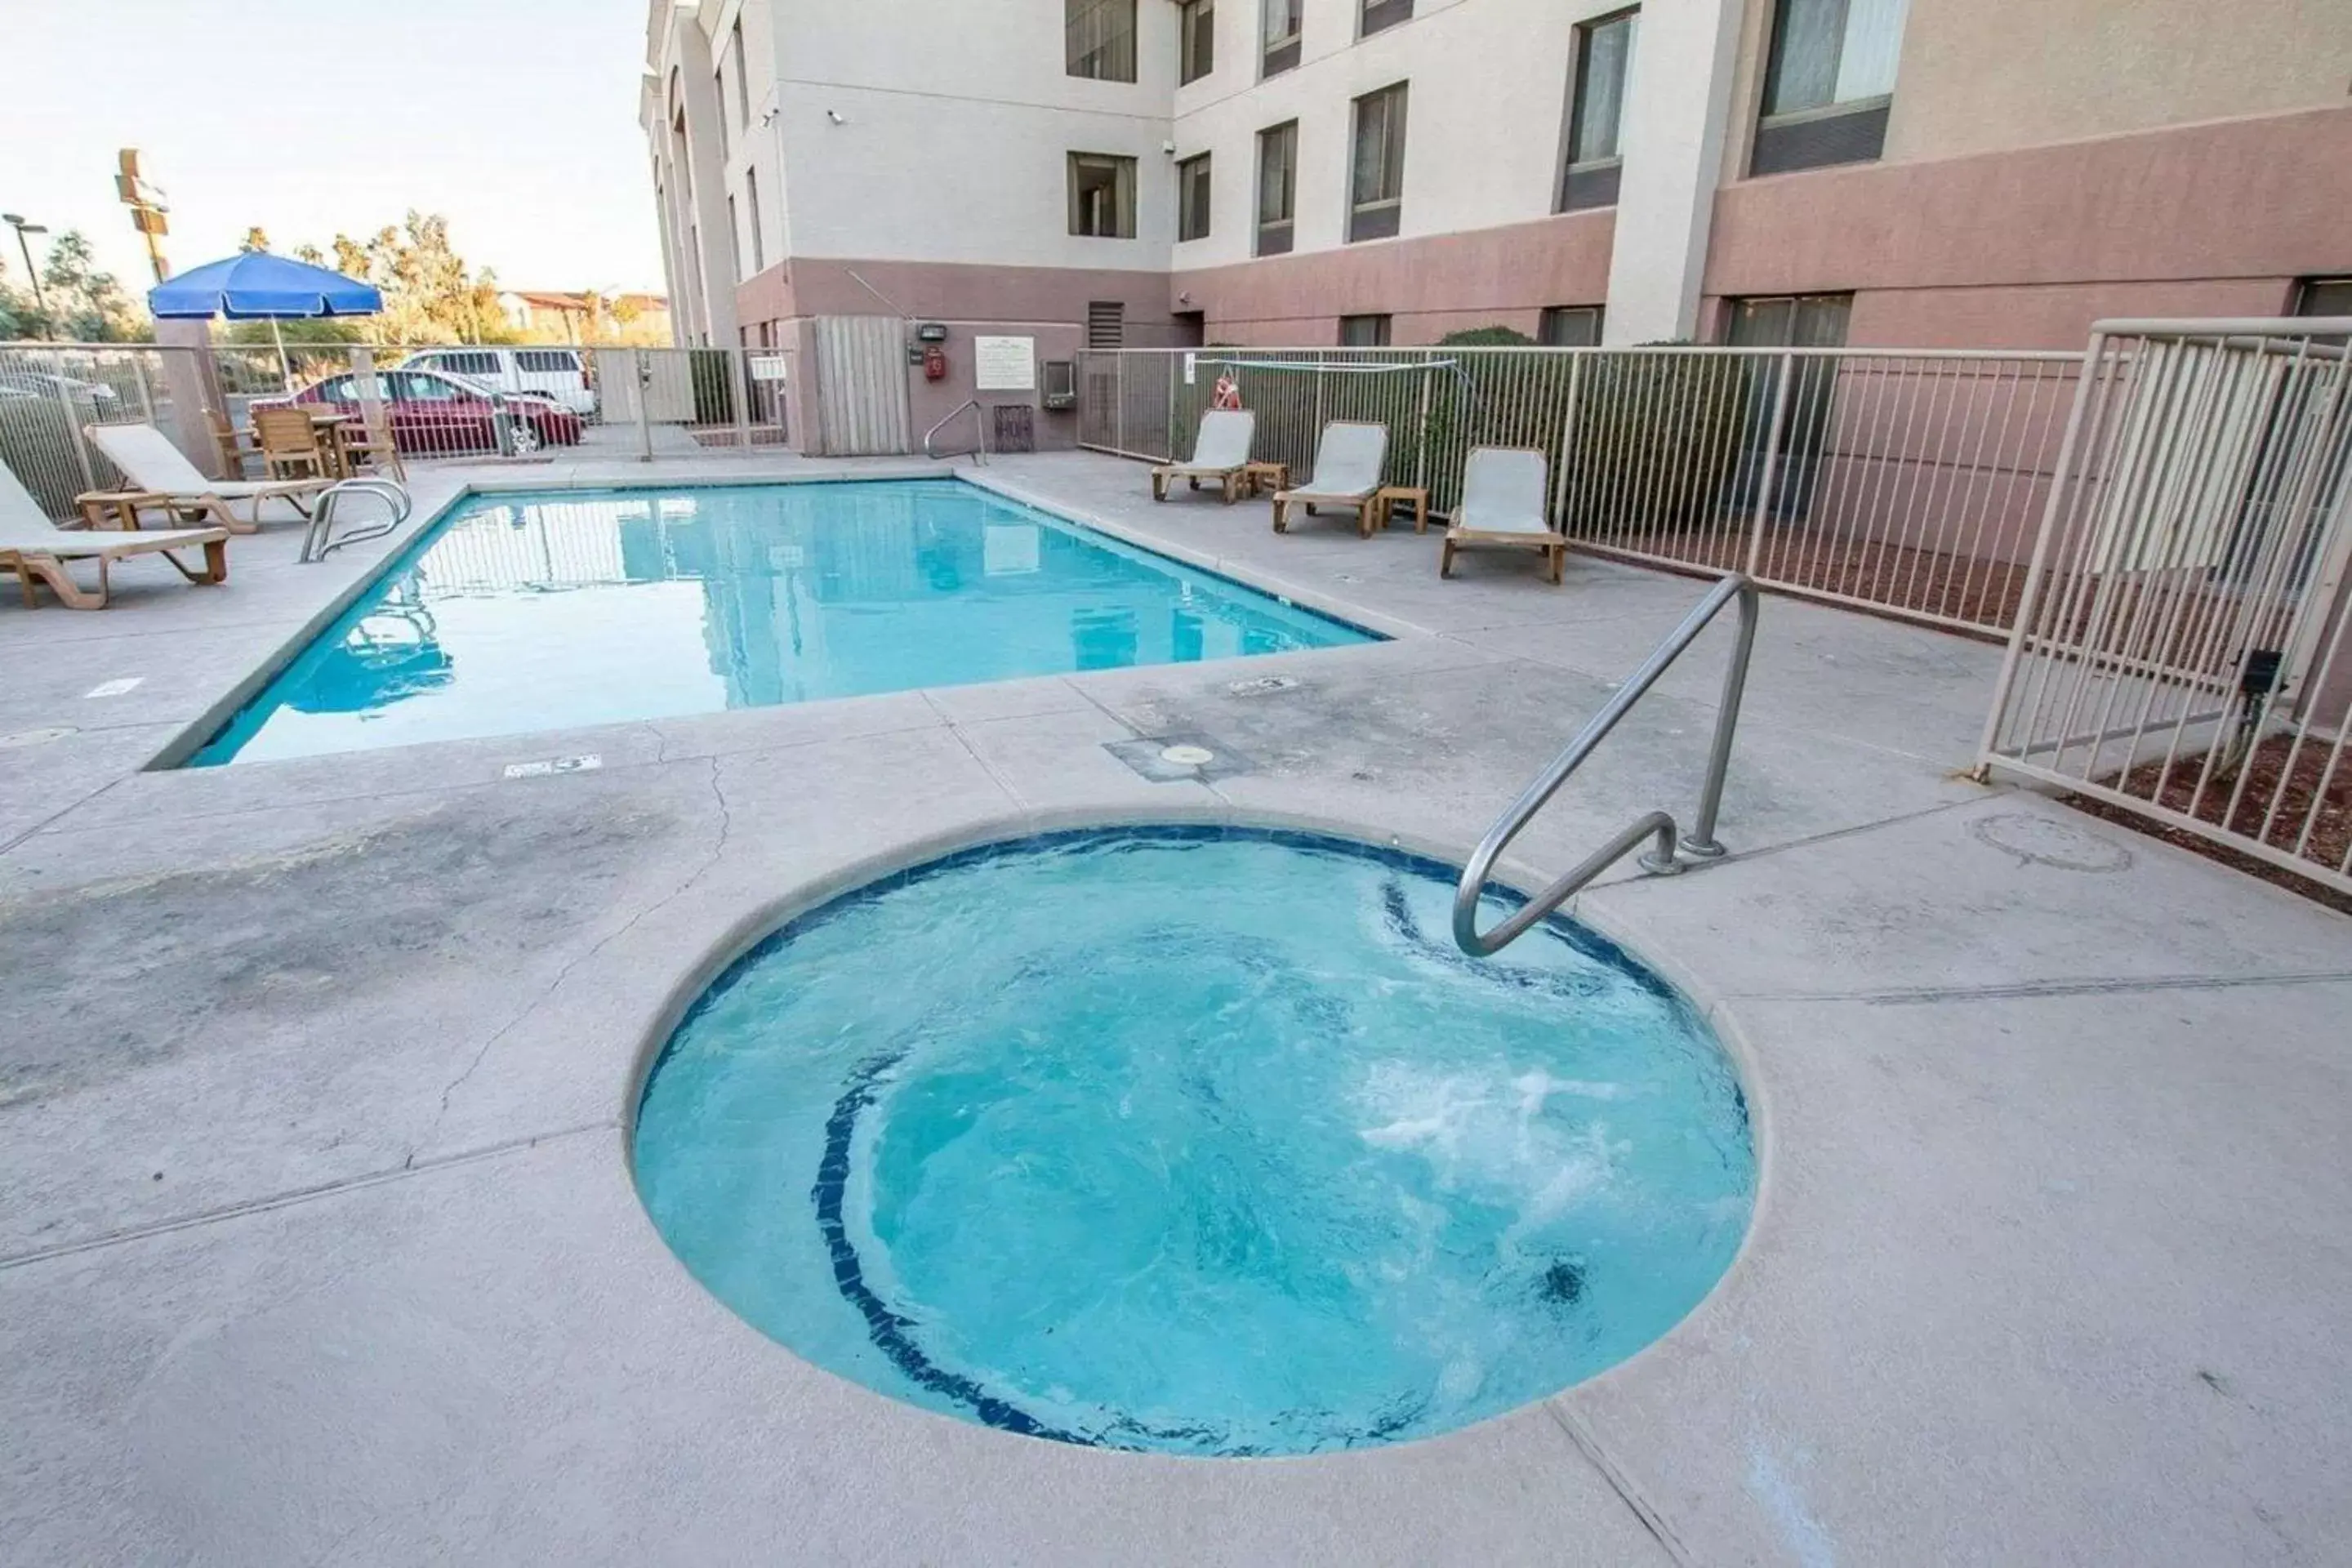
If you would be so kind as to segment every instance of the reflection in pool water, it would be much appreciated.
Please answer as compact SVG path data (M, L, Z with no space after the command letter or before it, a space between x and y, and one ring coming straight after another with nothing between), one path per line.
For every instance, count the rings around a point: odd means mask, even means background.
M676 491L572 492L478 498L438 525L373 590L323 634L192 760L205 765L623 721L1040 675L1255 655L1371 640L1369 635L952 480L725 487Z

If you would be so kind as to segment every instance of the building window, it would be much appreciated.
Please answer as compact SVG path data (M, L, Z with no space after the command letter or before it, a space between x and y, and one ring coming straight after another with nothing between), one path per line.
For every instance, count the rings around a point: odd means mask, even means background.
M1339 346L1349 348L1370 348L1389 346L1391 340L1391 317L1386 313L1341 316L1339 325Z
M1843 347L1853 296L1849 293L1741 298L1727 301L1726 341L1735 347Z
M1212 192L1211 154L1202 153L1181 162L1177 166L1179 205L1178 238L1181 242L1207 237L1211 230L1211 197Z
M1900 52L1907 0L1780 0L1774 15L1762 106L1749 171L1754 174L1768 174L1839 163L1876 160L1882 150Z
M1132 239L1136 232L1136 161L1133 157L1076 153L1068 156L1069 231L1073 236Z
M1214 0L1182 0L1179 12L1180 43L1180 85L1188 84L1212 74L1214 64Z
M725 74L723 69L714 72L713 88L719 111L715 119L719 155L722 163L730 155L730 148Z
M1258 194L1255 255L1265 256L1284 254L1293 249L1297 147L1297 123L1293 121L1264 131L1259 133Z
M1350 243L1395 236L1400 229L1406 124L1407 86L1402 82L1355 100L1350 209L1348 239Z
M2294 314L2299 317L2352 317L2352 277L2341 278L2312 278L2299 280L2296 289Z
M1137 81L1136 49L1137 0L1066 0L1066 68L1068 76L1129 83Z
M1360 37L1369 37L1386 28L1411 19L1413 14L1413 0L1362 0L1360 14Z
M1597 347L1601 344L1605 308L1599 306L1560 306L1547 308L1541 312L1538 332L1538 342L1550 347L1579 348Z
M739 16L730 31L730 47L732 55L738 128L748 130L749 121L748 80L741 21Z
M1580 26L1576 31L1576 57L1569 113L1566 156L1557 210L1569 211L1615 205L1622 171L1621 137L1625 100L1637 34L1638 12L1629 11Z
M1124 344L1124 301L1090 301L1087 307L1087 344L1089 349L1119 349Z
M1299 64L1303 21L1304 0L1263 0L1262 76L1270 77L1290 69Z
M743 259L742 234L739 220L736 198L730 193L726 199L730 231L732 241L731 251L732 270L735 280L740 283L746 275Z
M764 237L755 167L745 171L746 194L752 257L752 268L755 275L765 270Z

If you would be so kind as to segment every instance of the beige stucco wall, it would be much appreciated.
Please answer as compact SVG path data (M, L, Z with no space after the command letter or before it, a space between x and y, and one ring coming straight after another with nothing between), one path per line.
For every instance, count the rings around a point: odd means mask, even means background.
M2352 0L1911 0L1885 157L1889 162L1927 160L2215 120L2344 104L2352 83Z

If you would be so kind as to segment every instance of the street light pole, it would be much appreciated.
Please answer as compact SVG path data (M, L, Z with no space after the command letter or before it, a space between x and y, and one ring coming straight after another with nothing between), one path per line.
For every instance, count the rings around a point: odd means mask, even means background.
M0 222L5 222L16 231L26 270L31 279L37 306L46 324L48 315L45 292L29 247L28 235L48 233L45 226L31 223L19 215L0 213Z

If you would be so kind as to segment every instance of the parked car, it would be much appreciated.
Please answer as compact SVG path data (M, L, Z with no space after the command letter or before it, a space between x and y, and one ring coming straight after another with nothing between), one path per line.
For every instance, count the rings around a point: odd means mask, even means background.
M598 405L583 351L569 347L500 347L429 349L412 354L400 368L448 373L502 393L541 395L583 417L593 417Z
M404 368L376 373L397 448L406 455L436 455L499 450L499 416L506 416L510 450L528 453L547 446L572 446L581 442L584 425L577 414L545 397L502 394L459 376ZM255 399L252 405L329 405L355 416L361 410L355 377L346 374L327 377L287 397Z

